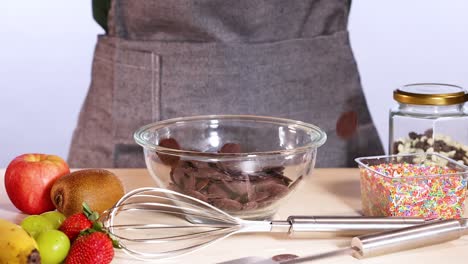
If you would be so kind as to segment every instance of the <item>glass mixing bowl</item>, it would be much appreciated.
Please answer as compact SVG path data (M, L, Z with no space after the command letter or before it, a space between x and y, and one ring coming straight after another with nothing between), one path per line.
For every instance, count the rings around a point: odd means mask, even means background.
M286 119L262 116L238 115L210 115L179 118L171 119L146 125L137 130L134 135L135 141L143 147L147 168L159 187L166 188L197 198L233 215L245 219L266 219L271 217L282 203L311 172L314 167L318 148L326 142L326 134L317 126L303 122Z

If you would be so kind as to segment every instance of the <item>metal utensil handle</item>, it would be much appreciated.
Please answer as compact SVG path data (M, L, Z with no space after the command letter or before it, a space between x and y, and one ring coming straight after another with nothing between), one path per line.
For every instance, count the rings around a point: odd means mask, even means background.
M374 234L365 235L353 238L350 245L356 250L353 256L360 258L375 256L405 250L436 244L460 238L463 234L463 228L461 222L458 220L442 220L436 222L390 231Z
M425 219L421 218L387 217L373 217L351 216L304 216L290 216L287 221L291 224L289 231L293 236L294 233L315 232L332 233L336 235L350 236L366 234L388 230L393 230L425 223Z

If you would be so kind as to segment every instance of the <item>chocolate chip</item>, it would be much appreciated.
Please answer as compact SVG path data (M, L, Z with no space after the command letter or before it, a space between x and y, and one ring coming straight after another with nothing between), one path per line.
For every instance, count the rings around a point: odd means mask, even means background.
M414 140L414 139L418 138L418 134L414 132L410 132L408 135L410 139Z
M401 141L397 141L393 143L393 153L397 153L399 152L398 150L398 146L403 144L403 142Z
M463 160L467 155L466 156L466 151L465 151L461 149L457 149L456 153L454 155L453 159L456 160Z
M432 138L433 136L433 129L429 129L427 130L422 134L425 136L429 138Z
M414 146L415 148L424 149L426 146L427 145L423 143L425 142L418 141Z
M425 152L429 151L441 154L460 162L467 164L468 156L465 150L463 148L466 146L462 146L458 143L453 141L448 137L441 135L434 135L432 129L427 129L423 134L419 134L415 132L409 132L408 137L402 140L399 140L393 143L393 154L408 154L418 152ZM405 158L404 162L405 161L409 162L413 162L411 158Z

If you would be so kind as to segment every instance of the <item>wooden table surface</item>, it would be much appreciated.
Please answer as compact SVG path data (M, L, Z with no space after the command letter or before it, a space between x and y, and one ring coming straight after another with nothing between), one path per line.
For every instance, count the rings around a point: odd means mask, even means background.
M359 173L358 169L315 169L310 178L305 180L303 185L298 188L282 206L274 218L280 220L284 220L290 215L359 215L360 207ZM270 257L275 255L288 253L303 256L327 252L348 246L350 238L312 238L291 239L284 235L262 234L245 234L241 235L235 235L191 254L168 260L160 261L154 263L214 263L247 256L259 256ZM360 260L355 259L350 256L343 256L317 261L319 263L377 263L381 264L410 263L422 263L426 264L437 263L466 263L468 259L468 235L457 240L438 245L382 256ZM140 187L155 186L154 182L145 169L110 169L123 181L126 191ZM18 223L25 217L11 203L6 194L4 186L4 170L0 170L0 217ZM117 249L113 263L145 263L133 259Z

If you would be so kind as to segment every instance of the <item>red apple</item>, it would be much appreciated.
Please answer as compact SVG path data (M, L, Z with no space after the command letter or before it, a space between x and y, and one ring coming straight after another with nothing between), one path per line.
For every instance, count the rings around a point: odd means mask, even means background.
M10 199L16 208L27 214L39 214L55 209L50 197L50 193L53 183L60 177L70 173L69 165L63 159L55 155L39 154L26 154L16 157L8 166L5 173L5 188Z

